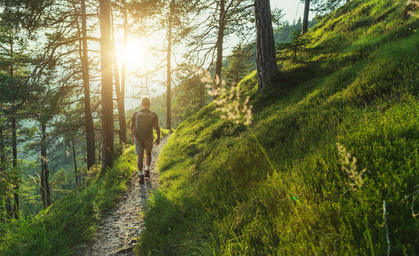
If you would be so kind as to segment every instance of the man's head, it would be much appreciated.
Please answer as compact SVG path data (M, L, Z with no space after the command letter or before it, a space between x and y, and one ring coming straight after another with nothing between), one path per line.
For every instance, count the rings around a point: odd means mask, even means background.
M148 97L144 97L142 100L142 106L145 108L149 108L151 104L150 101L150 99Z

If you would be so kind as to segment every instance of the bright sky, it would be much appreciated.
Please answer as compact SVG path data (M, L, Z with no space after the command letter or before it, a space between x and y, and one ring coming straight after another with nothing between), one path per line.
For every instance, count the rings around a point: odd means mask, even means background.
M270 0L271 6L272 9L277 8L285 10L283 11L285 15L284 20L291 22L295 19L297 21L299 17L302 17L304 9L304 3L302 3L298 0Z
M121 41L117 47L117 55L120 56L119 62L122 58L126 58L128 72L134 72L138 76L146 70L150 70L160 63L164 56L156 57L151 55L151 51L147 48L158 46L164 38L164 32L163 35L153 36L156 38L138 39L140 38L134 39L131 38L127 48L124 52ZM272 10L275 8L283 9L284 16L283 20L286 20L292 23L292 21L302 17L304 9L304 3L301 3L300 0L270 0ZM128 98L134 95L138 95L139 88L134 85L145 83L145 78L140 78L128 75L126 90ZM165 91L164 82L166 74L164 69L156 79L161 80L159 83L151 82L159 94ZM228 49L225 49L225 54L229 54L231 48L238 43L238 39L233 37L228 40L226 40L225 45ZM137 106L137 99L127 99L127 109ZM172 66L176 66L174 62Z

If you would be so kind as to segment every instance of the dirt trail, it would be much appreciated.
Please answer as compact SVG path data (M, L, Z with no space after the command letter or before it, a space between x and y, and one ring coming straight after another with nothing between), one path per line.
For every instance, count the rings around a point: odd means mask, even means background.
M158 146L154 145L152 153L152 160L150 178L146 178L145 184L139 184L139 178L137 173L134 174L130 181L128 190L121 198L116 208L109 213L101 222L98 228L96 241L78 255L95 256L112 256L116 255L121 256L133 255L132 251L136 243L136 239L144 228L144 223L142 217L138 215L146 210L146 203L153 189L157 187L158 183L158 174L154 172L158 155L168 140L168 135L161 142Z

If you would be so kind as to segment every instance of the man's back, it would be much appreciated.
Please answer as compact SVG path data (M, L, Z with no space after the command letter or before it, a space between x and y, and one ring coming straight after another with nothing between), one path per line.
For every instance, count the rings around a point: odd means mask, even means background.
M150 177L151 152L153 147L153 126L156 130L157 138L154 143L157 145L160 143L160 128L158 122L158 118L156 114L149 109L151 104L149 98L144 97L142 101L142 110L134 112L131 122L131 134L134 140L136 148L136 153L138 156L137 161L138 171L140 179L140 184L144 184L144 177ZM144 151L146 151L146 158L145 175L143 172L143 163Z
M135 125L134 134L136 139L139 140L144 140L148 138L152 137L152 130L155 123L158 122L156 113L155 113L150 110L146 108L144 108L139 111L135 112L133 116L133 121Z

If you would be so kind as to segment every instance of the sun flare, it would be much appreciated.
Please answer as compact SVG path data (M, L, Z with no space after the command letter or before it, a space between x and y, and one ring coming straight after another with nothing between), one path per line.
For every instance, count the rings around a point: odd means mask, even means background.
M119 64L122 64L125 60L128 71L133 71L139 68L143 69L146 66L148 57L146 53L148 48L144 41L137 39L133 39L128 41L126 47L122 43L116 46L116 52Z

